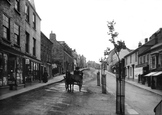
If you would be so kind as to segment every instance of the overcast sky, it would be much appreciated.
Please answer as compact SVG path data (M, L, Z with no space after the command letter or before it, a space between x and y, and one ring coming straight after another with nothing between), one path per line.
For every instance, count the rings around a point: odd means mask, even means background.
M35 4L37 12L41 18L41 30L48 38L51 31L55 32L58 41L65 41L71 48L76 50L78 54L82 54L89 60L98 62L100 58L104 56L104 50L108 47L113 48L113 45L109 42L110 36L107 35L108 30L107 25L107 21L111 21L114 20L116 23L116 27L115 25L116 30L119 34L117 40L124 40L128 48L132 49L136 49L139 41L143 42L145 38L149 38L152 34L162 27L162 0L35 0Z

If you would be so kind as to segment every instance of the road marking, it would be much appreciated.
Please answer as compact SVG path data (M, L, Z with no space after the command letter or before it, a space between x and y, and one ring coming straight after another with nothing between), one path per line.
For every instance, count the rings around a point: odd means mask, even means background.
M140 115L133 109L129 109L127 110L130 115Z
M59 104L69 106L70 104L62 102L63 101L60 101L56 103Z
M125 102L125 106L127 110L127 112L131 115L139 115L139 113L133 109L126 103Z

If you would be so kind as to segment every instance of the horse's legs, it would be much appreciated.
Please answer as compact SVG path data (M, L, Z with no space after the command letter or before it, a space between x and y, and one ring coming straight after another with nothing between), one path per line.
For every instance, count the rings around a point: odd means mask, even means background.
M79 90L81 93L82 84L83 83L79 83Z
M69 84L69 90L71 93L71 84Z
M70 91L69 86L69 82L67 85L67 91L69 92Z
M72 93L74 90L74 84L72 84Z

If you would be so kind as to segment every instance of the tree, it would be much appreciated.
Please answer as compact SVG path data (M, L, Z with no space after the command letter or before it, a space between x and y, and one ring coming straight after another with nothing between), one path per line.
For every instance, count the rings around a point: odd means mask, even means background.
M119 35L118 32L115 31L115 27L114 27L116 23L115 21L114 23L114 20L110 22L109 21L107 25L109 30L108 35L112 36L110 37L112 38L108 40L114 45L115 54L116 54L118 58L118 62L116 70L118 70L118 77L116 77L116 84L117 82L116 86L117 84L116 89L116 113L122 115L126 114L125 113L125 109L124 111L125 105L125 98L124 100L125 94L124 90L125 88L125 79L122 80L122 78L121 73L125 70L121 69L121 62L119 56L119 52L120 54L121 49L126 49L126 47L125 42L121 40L116 42L115 39Z
M125 42L121 40L116 42L115 39L117 36L118 38L119 33L115 31L114 25L115 27L116 22L114 22L114 20L110 22L108 20L108 24L107 25L109 30L108 35L112 36L110 37L112 38L108 40L114 45L114 49L119 61L120 61L119 54L121 50L122 49L126 49L126 47Z

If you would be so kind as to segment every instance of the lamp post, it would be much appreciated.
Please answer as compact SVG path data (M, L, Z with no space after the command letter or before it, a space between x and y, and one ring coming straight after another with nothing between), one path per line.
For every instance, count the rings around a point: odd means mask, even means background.
M105 66L105 62L101 57L101 62L100 60L101 64L101 79L102 89L102 93L106 94L106 79L105 68L106 64Z

